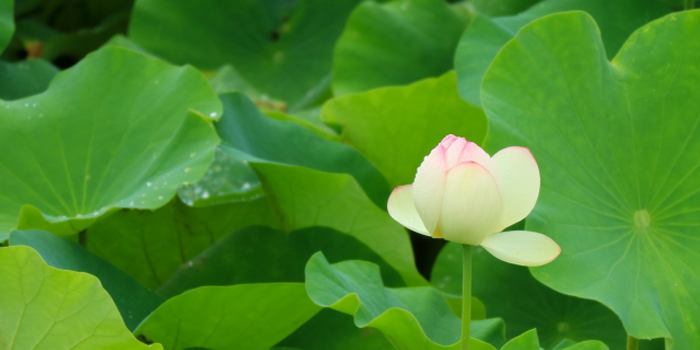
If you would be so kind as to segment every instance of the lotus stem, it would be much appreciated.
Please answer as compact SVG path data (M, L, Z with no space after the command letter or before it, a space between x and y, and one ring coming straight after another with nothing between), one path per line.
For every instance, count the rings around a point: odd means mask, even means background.
M471 245L465 244L463 246L463 276L462 297L463 295L462 304L462 333L461 350L470 350L470 332L471 310L471 290L472 268L471 270L472 258Z

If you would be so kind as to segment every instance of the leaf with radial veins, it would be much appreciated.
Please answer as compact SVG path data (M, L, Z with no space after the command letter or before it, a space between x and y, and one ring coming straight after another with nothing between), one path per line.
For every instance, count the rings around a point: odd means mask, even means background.
M261 93L286 102L288 109L293 110L315 102L327 89L330 82L331 66L334 46L343 29L346 19L359 0L336 0L331 3L326 0L280 1L270 0L248 1L209 0L206 7L200 3L187 0L140 0L135 3L129 29L130 38L146 49L164 58L180 64L189 63L205 70L214 70L226 64L232 65L237 73L253 88Z
M0 349L73 349L77 350L110 349L118 350L163 349L159 344L148 346L138 341L127 329L114 303L97 278L89 274L56 269L47 265L36 251L26 246L0 248L0 281L2 281L2 293L0 293L0 309L2 313L0 320Z
M535 5L524 12L514 16L495 18L490 18L478 15L472 20L463 35L457 48L455 59L455 66L459 80L459 93L467 101L476 106L481 106L480 95L480 85L487 69L502 47L515 36L518 30L526 24L538 18L558 12L580 10L588 12L599 24L608 57L613 57L629 35L635 30L644 24L669 12L669 9L654 1L624 0L611 1L607 0L545 0Z
M167 203L181 183L197 181L207 170L219 141L209 118L221 115L221 104L200 73L191 67L176 67L129 50L107 47L93 53L72 68L57 75L45 93L10 102L0 102L0 149L4 150L0 158L0 236L18 224L18 214L22 220L22 228L44 227L39 222L63 223L61 233L72 233L86 226L85 222L116 208L154 209Z
M455 134L480 144L486 133L486 118L482 110L472 106L462 100L457 93L455 72L450 72L438 78L429 78L407 86L379 88L367 92L339 97L325 103L321 112L324 122L338 124L343 128L342 137L344 141L355 147L377 167L393 186L405 185L413 182L416 170L426 155L448 134Z
M194 289L168 300L152 313L134 333L151 341L161 342L168 350L184 350L195 347L218 349L269 349L314 316L321 309L307 297L303 283L265 283L261 284L244 284L229 286L207 286Z
M14 8L14 0L0 0L0 55L4 50L6 46L7 46L11 39L15 28L13 8Z
M164 300L153 292L141 285L125 273L107 262L97 257L78 244L48 232L37 230L28 230L26 231L14 231L10 237L9 244L13 246L22 245L29 246L36 250L49 265L56 268L89 273L99 278L100 282L114 301L128 328L132 330Z
M439 349L456 349L460 348L461 320L452 312L442 294L432 287L386 288L383 284L377 265L363 261L346 261L330 265L323 254L319 252L312 256L306 267L306 288L310 297L316 304L334 309L354 316L355 325L362 328L368 327L378 329L400 349L414 350ZM504 342L504 322L500 319L472 321L470 345L475 349L494 349L489 343L494 342L500 345Z
M537 20L526 26L502 49L487 72L482 85L482 101L490 122L490 148L496 149L515 144L529 147L538 161L542 176L542 188L539 202L527 222L527 229L548 234L561 245L562 253L552 264L531 270L537 279L560 292L600 301L615 311L630 334L638 338L665 337L673 349L691 349L700 344L700 277L700 267L697 263L700 249L700 220L697 214L700 207L700 106L697 102L700 98L700 41L694 39L700 36L700 11L687 11L669 15L643 26L630 37L612 62L608 61L598 27L590 16L581 12L557 14Z
M456 5L451 5L442 0L396 0L383 3L365 1L354 10L336 46L334 55L332 88L336 96L360 92L383 86L408 84L424 78L441 75L453 68L453 57L459 38L467 24L466 14Z

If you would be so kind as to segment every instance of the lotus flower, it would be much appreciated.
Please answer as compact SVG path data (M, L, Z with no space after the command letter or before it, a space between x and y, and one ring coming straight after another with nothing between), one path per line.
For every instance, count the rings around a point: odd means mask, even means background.
M413 184L397 187L392 193L388 201L388 210L391 217L404 226L418 233L459 243L483 247L497 258L516 265L537 266L550 262L560 254L560 247L550 238L542 234L529 231L501 231L525 218L534 208L540 190L540 178L538 166L530 151L523 147L509 147L501 150L491 157L475 143L449 134L424 160L418 169Z

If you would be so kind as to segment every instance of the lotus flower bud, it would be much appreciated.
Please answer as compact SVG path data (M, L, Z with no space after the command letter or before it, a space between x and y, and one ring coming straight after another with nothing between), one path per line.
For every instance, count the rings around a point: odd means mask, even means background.
M533 210L539 193L540 183L539 169L533 155L526 147L508 147L491 156L474 143L449 134L424 160L418 169L413 185L398 186L390 196L388 203L389 214L402 225L418 233L463 244L480 245L501 260L520 265L536 266L548 263L560 254L560 247L548 237L539 233L527 231L500 232L505 228L523 219Z

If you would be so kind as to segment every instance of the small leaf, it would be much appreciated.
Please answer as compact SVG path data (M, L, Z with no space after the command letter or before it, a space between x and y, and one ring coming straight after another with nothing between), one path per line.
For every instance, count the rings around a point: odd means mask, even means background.
M99 258L88 251L84 247L45 231L33 230L26 231L15 231L11 234L9 242L11 246L25 245L34 248L49 265L55 268L89 273L99 278L101 284L113 299L127 326L130 330L134 330L143 319L162 303L163 299L137 282L132 278L112 265Z
M314 316L321 309L309 300L302 283L271 283L267 284L246 284L222 287L218 286L201 287L187 292L168 300L152 313L137 330L135 334L162 343L166 349L178 350L194 347L218 349L269 349Z
M138 341L127 329L108 293L102 288L98 279L92 275L56 269L47 265L35 250L24 246L0 248L0 279L4 282L0 295L0 309L2 313L0 320L0 348L9 349L73 349L77 350L110 349L164 349L160 344L148 346Z
M377 266L371 263L360 261L347 261L330 265L322 253L317 253L308 262L306 268L306 288L312 300L319 305L337 310L354 316L355 324L362 328L369 327L378 329L401 349L458 349L461 330L461 320L453 314L440 292L431 287L386 288L383 284ZM472 336L478 338L502 344L504 335L504 323L498 318L472 322ZM494 349L493 347L473 338L471 343L476 348Z

